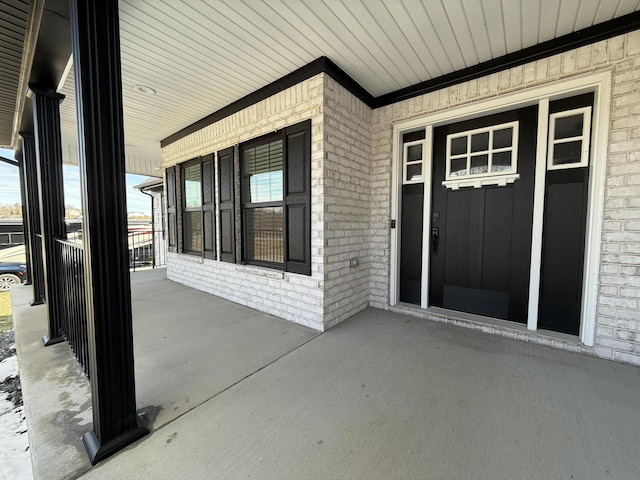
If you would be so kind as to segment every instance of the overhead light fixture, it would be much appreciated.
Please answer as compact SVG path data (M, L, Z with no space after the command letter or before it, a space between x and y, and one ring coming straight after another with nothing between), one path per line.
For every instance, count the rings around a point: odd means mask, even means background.
M151 95L151 96L156 94L156 90L148 86L137 84L133 86L134 89L140 93L147 95Z

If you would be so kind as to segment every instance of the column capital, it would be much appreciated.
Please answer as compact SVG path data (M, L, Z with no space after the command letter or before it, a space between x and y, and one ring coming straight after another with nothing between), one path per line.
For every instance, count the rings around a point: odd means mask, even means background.
M43 96L54 99L57 99L61 101L65 98L65 95L61 94L52 89L47 89L36 87L38 86L29 85L29 89L34 95Z

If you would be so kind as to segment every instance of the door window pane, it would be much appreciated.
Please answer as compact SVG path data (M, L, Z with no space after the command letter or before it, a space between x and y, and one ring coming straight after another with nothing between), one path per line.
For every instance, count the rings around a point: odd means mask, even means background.
M487 151L489 148L489 132L485 132L481 133L472 135L471 140L471 152Z
M493 148L496 149L503 148L507 148L512 146L513 138L513 128L508 128L504 129L497 130L493 132Z
M494 153L492 157L492 172L508 172L512 170L512 152L508 151L506 152L502 152Z
M465 158L451 159L451 171L450 176L457 177L466 175L467 169L467 157L463 157Z
M407 168L407 178L406 180L410 181L414 181L421 180L422 178L422 165L423 164L419 163L418 164L408 165Z
M407 161L410 162L421 161L422 159L422 144L418 144L420 145L412 145L407 148Z
M582 141L573 141L571 142L559 143L554 146L553 161L553 165L562 165L579 163L581 158L582 145Z
M471 157L471 163L470 174L480 174L488 172L488 155L484 154L485 155L477 155Z
M557 118L555 124L555 139L560 139L576 137L581 137L583 132L583 114Z
M467 153L467 135L462 137L458 137L451 139L451 155L459 155Z

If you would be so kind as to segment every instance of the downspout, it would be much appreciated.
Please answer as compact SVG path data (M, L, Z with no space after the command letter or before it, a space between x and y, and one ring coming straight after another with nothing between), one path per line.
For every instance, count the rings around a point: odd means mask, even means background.
M153 195L147 192L140 188L140 192L150 197L151 199L151 218L152 240L152 268L155 268L156 266L155 236L154 217L155 219L154 210L154 200Z

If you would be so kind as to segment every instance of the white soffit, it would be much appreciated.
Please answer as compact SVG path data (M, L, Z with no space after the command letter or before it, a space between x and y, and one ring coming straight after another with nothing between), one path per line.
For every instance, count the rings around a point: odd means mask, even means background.
M140 94L133 90L123 90L126 172L150 176L161 176L161 152L159 143L152 130L155 120L151 117L144 118L141 114L146 110L141 108L139 98ZM71 164L77 164L77 132L74 75L72 69L69 73L63 87L59 90L65 97L60 106L62 145L64 163Z
M327 56L375 97L487 61L575 31L631 13L640 8L640 0L271 0L183 0L120 0L120 11L123 92L126 138L140 157L160 159L160 140L322 56ZM153 87L157 95L145 95L134 90L134 84ZM62 92L68 95L68 81Z

